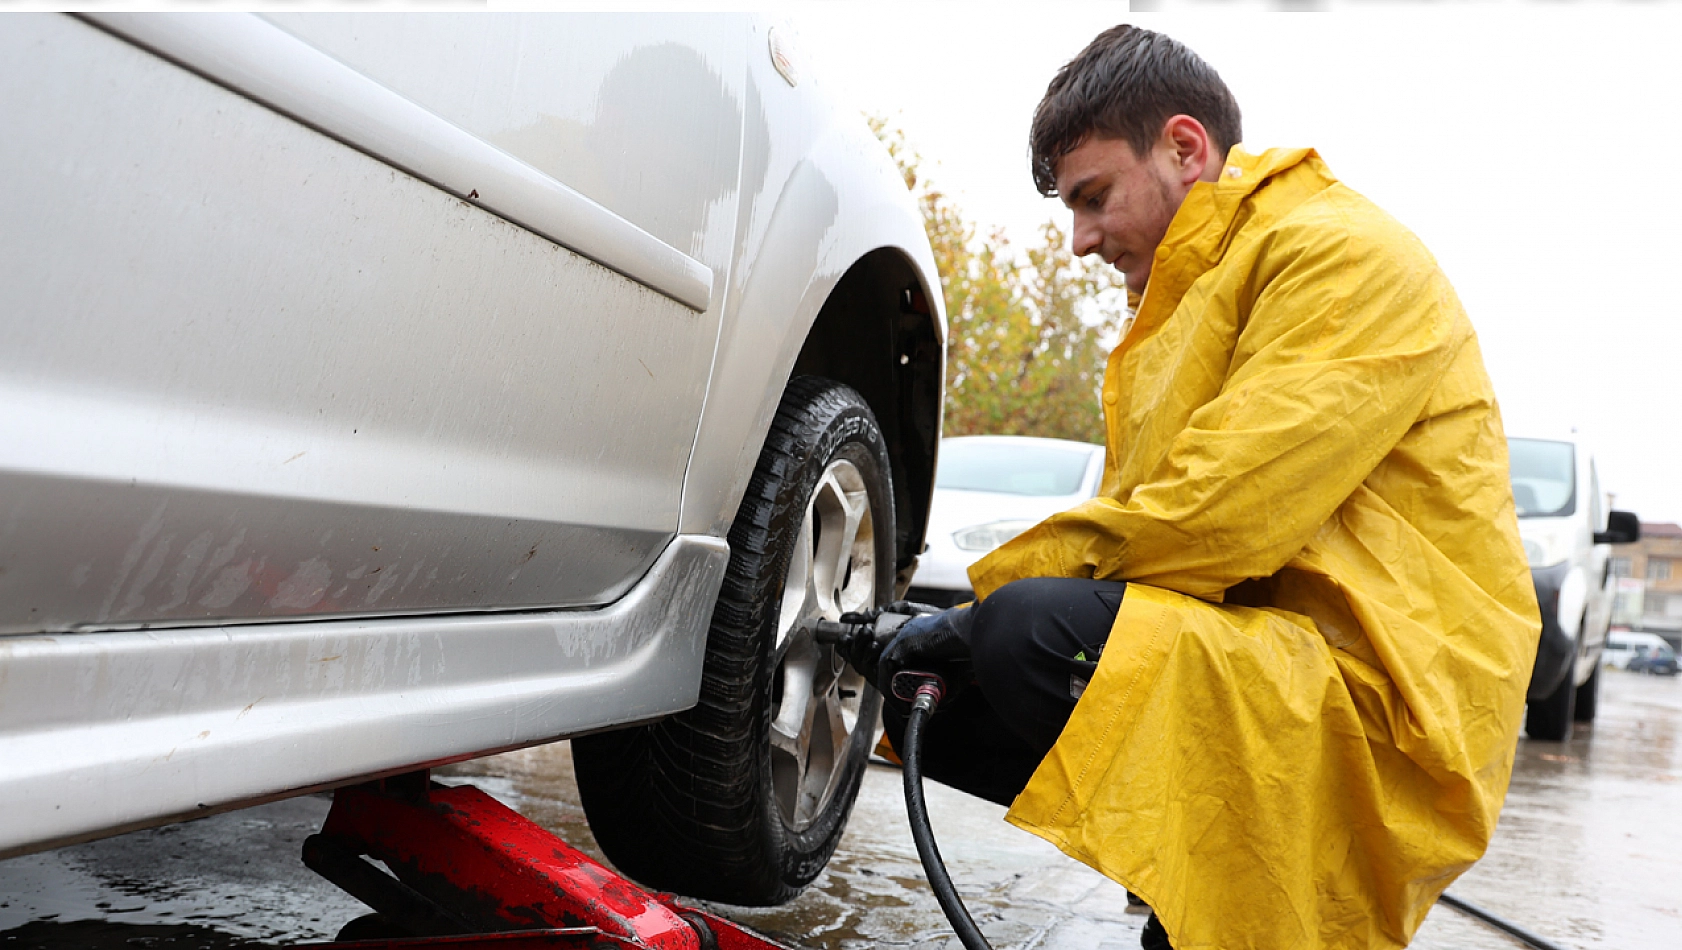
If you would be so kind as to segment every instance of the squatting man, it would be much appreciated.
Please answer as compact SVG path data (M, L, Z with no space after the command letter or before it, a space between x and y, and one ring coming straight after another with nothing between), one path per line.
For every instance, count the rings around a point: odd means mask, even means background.
M1216 73L1192 52L1163 35L1123 25L1104 32L1053 78L1032 119L1030 153L1035 186L1072 210L1074 251L1100 257L1123 272L1137 316L1109 359L1102 395L1108 456L1100 495L1027 531L971 568L976 603L912 619L882 653L851 658L883 688L897 670L930 669L959 685L929 724L923 765L929 777L1011 808L1006 818L1120 882L1154 909L1142 939L1146 948L1388 948L1406 946L1439 894L1485 852L1507 785L1540 621L1511 501L1502 424L1470 322L1436 262L1414 235L1334 177L1312 149L1244 150L1237 101ZM905 709L889 701L888 740L902 742Z

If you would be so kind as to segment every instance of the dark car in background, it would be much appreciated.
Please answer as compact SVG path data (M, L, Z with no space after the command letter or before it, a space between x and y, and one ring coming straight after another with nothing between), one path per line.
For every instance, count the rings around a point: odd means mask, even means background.
M1656 646L1639 649L1630 659L1625 669L1632 672L1640 672L1664 676L1675 676L1678 672L1678 656L1667 643Z

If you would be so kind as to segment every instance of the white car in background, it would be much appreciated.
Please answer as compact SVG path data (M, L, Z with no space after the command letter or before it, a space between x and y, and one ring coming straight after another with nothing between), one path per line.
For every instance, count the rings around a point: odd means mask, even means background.
M1045 518L1095 496L1101 481L1105 453L1102 445L1065 440L1015 436L970 436L942 439L925 550L908 597L915 601L947 607L973 599L967 569L984 555Z
M1620 630L1609 632L1602 657L1603 664L1619 670L1629 669L1632 659L1650 654L1674 653L1669 643L1655 633Z
M1638 541L1641 528L1636 514L1608 510L1593 453L1575 432L1546 433L1525 432L1508 438L1511 482L1521 539L1528 559L1542 619L1542 629L1528 692L1525 729L1529 738L1561 742L1571 737L1573 722L1591 722L1597 711L1602 651L1607 638L1616 586L1610 567L1611 545Z
M618 869L655 888L743 904L786 901L823 869L849 814L873 736L877 697L804 623L893 600L921 552L941 417L944 325L939 278L919 213L895 164L857 111L838 101L780 29L750 15L317 15L274 10L264 15L11 15L0 24L0 734L0 858L571 736L588 820Z

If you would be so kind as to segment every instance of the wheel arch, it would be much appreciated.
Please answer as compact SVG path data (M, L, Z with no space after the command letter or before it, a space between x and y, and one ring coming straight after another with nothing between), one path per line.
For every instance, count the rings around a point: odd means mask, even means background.
M844 383L859 392L875 415L889 447L896 515L896 573L902 590L924 544L940 431L944 370L942 335L930 301L932 297L909 260L893 249L882 248L865 255L841 278L817 315L794 362L790 376L815 375Z
M940 280L919 212L890 156L859 116L837 117L819 129L785 173L768 173L760 194L745 201L742 260L730 277L722 328L702 418L686 478L679 531L724 536L734 518L784 388L798 374L822 375L854 387L871 407L889 442L896 506L896 564L903 582L923 546L941 423L946 325Z

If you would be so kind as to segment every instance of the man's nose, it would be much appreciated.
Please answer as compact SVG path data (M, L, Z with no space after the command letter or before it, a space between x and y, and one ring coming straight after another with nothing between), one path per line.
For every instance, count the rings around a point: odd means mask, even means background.
M1083 221L1082 216L1077 215L1073 223L1072 246L1073 252L1077 257L1084 256L1098 252L1102 243L1102 231L1090 221Z

